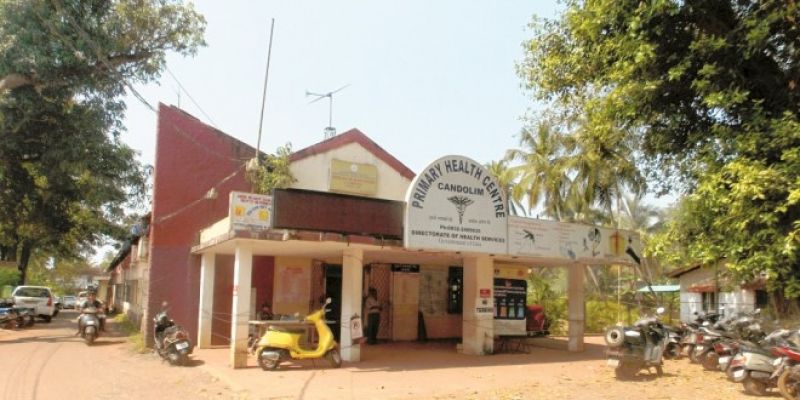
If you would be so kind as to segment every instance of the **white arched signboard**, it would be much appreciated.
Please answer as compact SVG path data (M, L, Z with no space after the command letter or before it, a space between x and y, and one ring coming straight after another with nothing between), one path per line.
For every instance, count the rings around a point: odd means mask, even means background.
M506 199L496 180L481 164L462 156L445 156L435 161L415 177L406 195L406 209L404 229L405 244L407 248L448 250L503 254L507 252L507 221L508 213Z

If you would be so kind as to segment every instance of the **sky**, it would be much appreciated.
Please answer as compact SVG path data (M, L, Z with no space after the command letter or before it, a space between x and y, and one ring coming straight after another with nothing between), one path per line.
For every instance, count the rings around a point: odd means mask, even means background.
M150 104L175 104L208 124L255 147L257 138L271 18L276 19L261 147L262 151L273 153L277 147L290 142L296 151L321 141L328 122L328 99L311 103L306 91L324 93L349 85L333 96L333 125L339 133L356 127L415 172L444 155L462 155L483 163L502 158L506 150L517 146L517 134L524 124L520 119L536 103L525 94L514 66L524 57L522 42L532 36L527 27L533 16L555 17L558 7L555 0L451 1L195 1L195 8L207 18L206 43L193 59L169 54L167 67L187 91L183 92L167 71L157 83L133 86ZM153 164L157 115L133 97L128 95L125 142L140 152L142 162Z

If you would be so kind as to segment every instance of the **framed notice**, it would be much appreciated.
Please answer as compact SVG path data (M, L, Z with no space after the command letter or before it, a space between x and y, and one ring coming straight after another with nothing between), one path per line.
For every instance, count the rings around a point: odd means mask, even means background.
M331 160L330 179L330 191L335 192L363 195L371 196L377 193L378 170L376 166L369 164L356 163L334 159Z
M270 229L271 225L272 205L272 196L232 191L230 192L229 209L229 214L232 230L263 230Z

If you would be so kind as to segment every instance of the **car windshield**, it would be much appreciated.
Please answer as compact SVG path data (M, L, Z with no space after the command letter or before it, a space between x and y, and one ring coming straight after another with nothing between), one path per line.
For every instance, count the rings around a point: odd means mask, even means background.
M28 297L50 297L49 291L45 288L33 288L27 287L29 288L20 288L16 291L15 296Z

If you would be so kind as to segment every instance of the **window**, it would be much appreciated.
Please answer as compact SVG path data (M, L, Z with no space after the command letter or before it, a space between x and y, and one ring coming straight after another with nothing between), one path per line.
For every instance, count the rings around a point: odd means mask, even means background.
M768 294L766 290L756 290L755 293L755 307L758 308L764 308L768 306L769 302L769 298Z
M125 301L131 304L138 304L138 280L130 280L126 286L126 290Z
M718 310L717 299L717 292L702 292L702 298L703 310L707 312L715 312Z
M25 297L38 297L42 298L46 297L50 297L50 293L48 289L44 288L26 287L20 287L14 294L14 296Z

